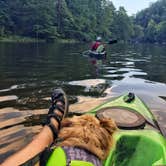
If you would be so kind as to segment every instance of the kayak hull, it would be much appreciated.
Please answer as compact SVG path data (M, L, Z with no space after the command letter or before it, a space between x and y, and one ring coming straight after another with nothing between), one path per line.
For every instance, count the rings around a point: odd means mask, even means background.
M94 58L98 60L106 59L106 51L99 53L95 51L88 50L86 53L83 53L89 56L90 58Z
M144 166L142 165L147 166L166 165L166 139L159 133L160 132L152 127L150 129L128 130L121 130L119 129L114 135L114 146L111 150L109 155L103 165L106 166ZM146 105L140 98L135 95L135 99L130 102L125 102L124 98L125 100L126 95L122 95L122 96L112 99L104 103L89 111L88 112L88 113L96 115L101 109L106 108L116 108L114 107L129 109L138 113L142 115L146 120L148 122L153 126L155 126L156 122L155 118L148 107Z

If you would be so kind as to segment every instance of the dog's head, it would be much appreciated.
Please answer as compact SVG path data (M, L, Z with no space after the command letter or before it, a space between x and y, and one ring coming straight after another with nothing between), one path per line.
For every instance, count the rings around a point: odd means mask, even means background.
M100 159L104 160L107 156L109 154L110 148L111 148L113 139L112 138L113 133L115 132L117 128L115 123L112 119L108 119L102 118L104 119L99 119L91 115L83 115L81 116L75 116L71 118L66 118L62 123L62 127L60 131L59 136L63 141L59 144L62 146L75 146L86 149L87 150L99 157Z

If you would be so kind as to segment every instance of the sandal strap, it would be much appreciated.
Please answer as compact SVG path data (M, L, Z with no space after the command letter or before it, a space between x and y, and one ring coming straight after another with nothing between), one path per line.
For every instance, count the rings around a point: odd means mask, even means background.
M61 122L62 120L66 115L68 111L68 100L67 100L65 92L61 89L56 89L53 93L51 97L51 107L49 109L47 117L47 122L45 123L51 130L52 131L54 140L57 138L58 134L58 132L61 126ZM58 127L55 127L51 122L51 118L53 118L57 121L58 125ZM57 114L56 110L57 111L58 111L62 113L62 116ZM57 103L60 102L61 104Z
M63 115L64 113L64 109L65 109L63 105L57 105L53 104L49 109L49 110L48 114L53 113L54 113L54 110L57 109L59 110L57 111L60 111Z
M52 101L54 102L51 102L56 104L57 102L61 102L64 106L65 104L65 103L64 99L60 98L59 99Z
M48 114L48 120L50 124L50 118L54 118L58 123L58 129L60 129L61 122L62 118L62 116L57 115L59 114L54 113L52 114Z
M52 123L50 123L46 125L51 129L53 136L54 141L58 136L58 131Z
M63 97L63 93L59 93L55 92L56 93L53 93L51 97L51 101L54 102L56 100L58 100Z
M52 94L51 97L51 102L54 109L56 104L57 105L61 108L59 109L58 110L63 114L63 118L66 117L66 116L68 112L68 107L69 109L67 97L64 91L60 88L59 89L55 89ZM61 104L61 105L56 103L60 102Z
M51 106L49 110L48 114L53 113L54 113L54 110L57 109L59 110L57 111L59 111L63 114L64 114L64 110L65 108L64 107L60 105L55 105L55 104ZM62 114L62 116L63 116L63 115Z

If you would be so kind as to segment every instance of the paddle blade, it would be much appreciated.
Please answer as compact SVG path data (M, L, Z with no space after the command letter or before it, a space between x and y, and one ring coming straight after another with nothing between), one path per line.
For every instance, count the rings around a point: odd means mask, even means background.
M113 44L119 42L116 40L111 40L107 43L109 44Z

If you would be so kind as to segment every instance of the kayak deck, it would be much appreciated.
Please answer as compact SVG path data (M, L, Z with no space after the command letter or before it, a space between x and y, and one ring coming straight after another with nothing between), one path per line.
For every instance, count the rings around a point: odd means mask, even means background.
M135 99L131 102L125 102L124 99L126 95L123 95L116 98L112 99L111 99L93 109L89 111L88 112L88 113L93 114L97 114L97 112L104 108L118 108L132 110L130 111L136 112L142 115L146 120L148 122L154 126L155 126L155 121L156 121L153 115L150 111L150 110L145 104L139 97L135 96Z

